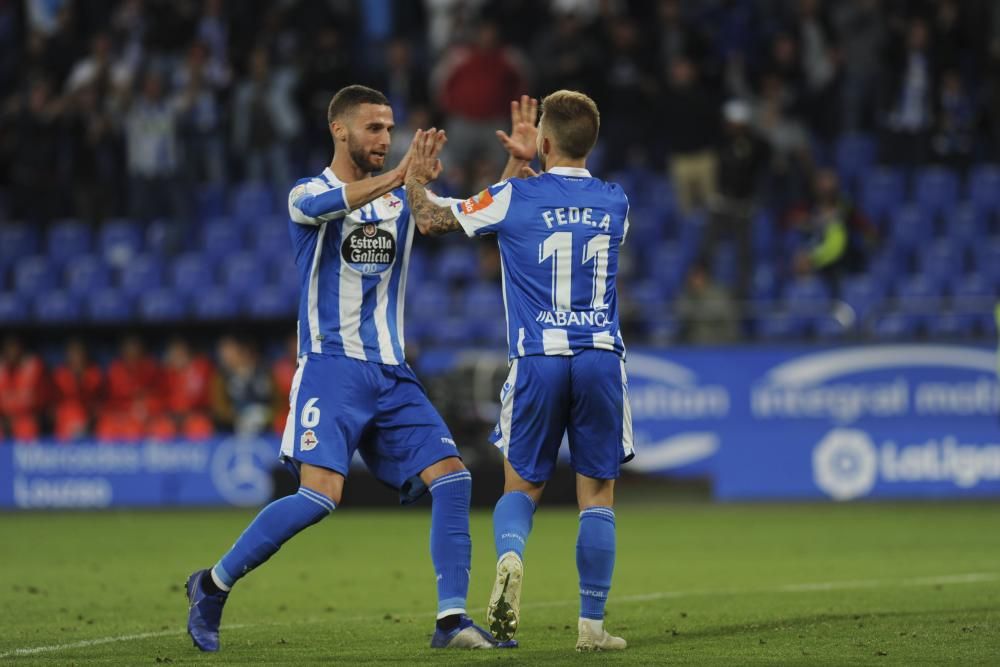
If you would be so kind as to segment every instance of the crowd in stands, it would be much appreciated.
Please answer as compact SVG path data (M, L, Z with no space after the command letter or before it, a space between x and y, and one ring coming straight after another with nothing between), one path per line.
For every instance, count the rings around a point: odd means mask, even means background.
M292 338L273 360L263 357L254 342L240 336L222 335L211 355L201 351L183 336L169 339L161 355L151 354L140 337L128 334L121 340L117 354L100 363L91 356L82 340L71 338L51 366L15 336L6 336L0 349L0 440L34 441L47 436L61 442L74 442L86 437L112 442L134 442L147 439L168 440L178 438L199 441L219 433L258 434L272 431L280 434L284 427L295 364L295 342Z

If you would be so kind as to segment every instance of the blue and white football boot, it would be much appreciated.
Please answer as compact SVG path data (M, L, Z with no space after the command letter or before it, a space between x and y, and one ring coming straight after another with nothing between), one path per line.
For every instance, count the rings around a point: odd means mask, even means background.
M463 614L457 626L449 631L436 630L431 642L431 648L489 649L498 648L516 648L518 644L515 640L505 641L498 641L490 633L476 625L471 618Z

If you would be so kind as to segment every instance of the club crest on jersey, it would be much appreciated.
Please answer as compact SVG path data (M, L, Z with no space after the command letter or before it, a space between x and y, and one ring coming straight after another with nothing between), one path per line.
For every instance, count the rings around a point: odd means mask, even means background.
M494 201L492 196L487 188L481 192L466 200L461 203L461 208L464 213L468 215L484 209L491 205Z
M375 223L364 223L345 235L343 240L341 249L343 261L356 271L366 275L372 275L381 273L389 269L395 260L396 252L396 239L389 231L379 228Z
M388 193L382 196L382 200L392 209L399 207L402 203L400 199L391 193Z
M318 444L318 440L313 430L312 429L308 429L301 434L300 439L300 451L312 451Z

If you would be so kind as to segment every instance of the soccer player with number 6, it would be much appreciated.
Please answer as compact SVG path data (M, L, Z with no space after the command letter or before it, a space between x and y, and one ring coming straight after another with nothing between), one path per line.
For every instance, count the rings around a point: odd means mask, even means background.
M554 467L563 435L567 432L580 512L576 550L581 605L578 626L577 650L625 649L626 640L608 634L602 623L614 566L616 537L613 491L620 465L633 457L631 416L617 308L616 277L619 250L628 230L628 201L621 187L592 177L585 162L597 139L600 117L595 103L583 93L560 90L543 99L541 120L536 132L537 103L526 98L512 104L512 135L497 132L512 158L504 174L519 173L528 177L502 181L465 201L445 205L429 197L423 187L440 173L432 136L417 136L406 177L407 195L419 229L435 234L464 230L468 236L496 235L500 250L511 370L501 393L501 416L491 439L505 453L505 490L494 511L494 535L498 559L496 579L487 610L491 630L498 639L510 639L519 626L525 549L535 510ZM543 173L535 176L527 165L537 152Z

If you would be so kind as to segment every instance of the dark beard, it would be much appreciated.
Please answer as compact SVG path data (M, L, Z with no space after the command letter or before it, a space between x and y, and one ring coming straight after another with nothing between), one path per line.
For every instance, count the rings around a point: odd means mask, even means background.
M357 145L353 140L349 138L348 143L348 148L349 154L352 160L364 173L371 173L379 170L382 168L374 165L369 152Z

